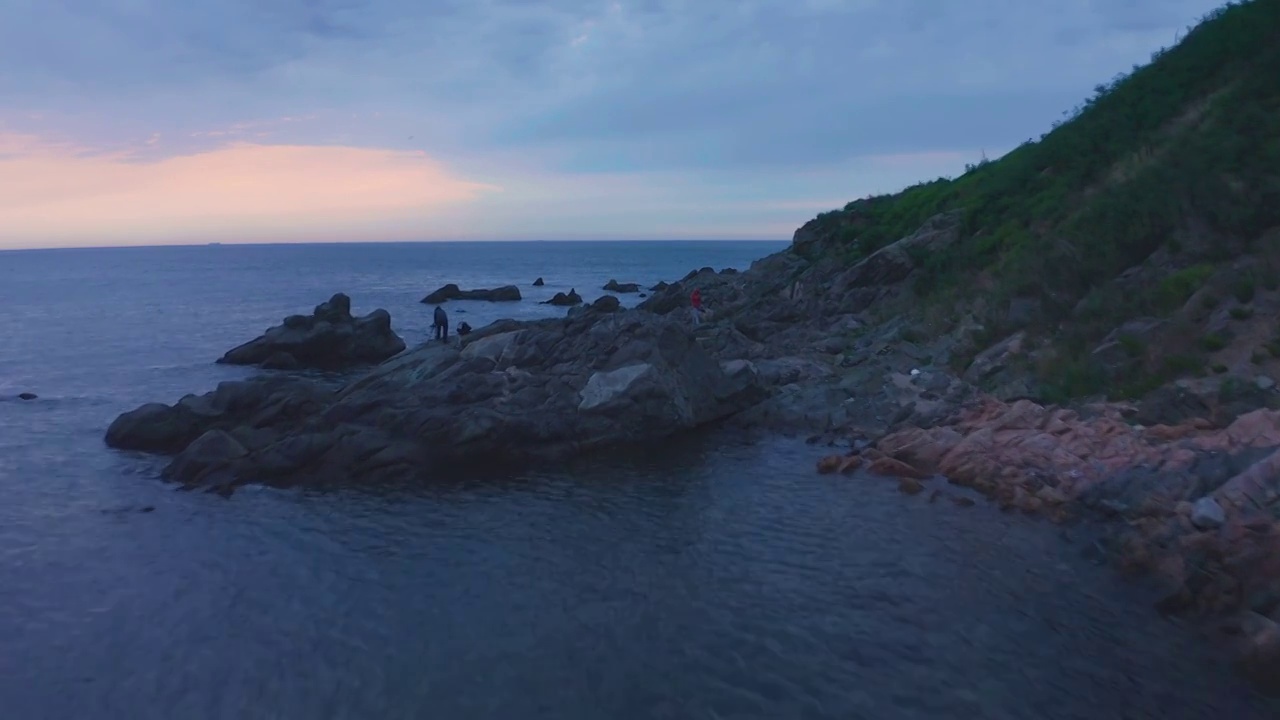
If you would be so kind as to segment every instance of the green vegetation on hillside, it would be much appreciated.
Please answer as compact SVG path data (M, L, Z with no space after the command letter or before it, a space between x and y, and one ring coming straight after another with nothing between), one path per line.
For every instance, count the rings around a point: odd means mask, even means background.
M933 214L954 209L963 212L962 241L926 259L913 287L922 299L948 299L967 293L979 272L994 280L996 300L1023 297L1039 299L1046 329L1074 316L1079 333L1091 337L1114 328L1114 320L1140 313L1166 314L1182 306L1223 261L1246 250L1264 231L1280 225L1280 0L1245 0L1214 10L1175 47L1154 53L1153 62L1096 87L1095 94L1038 141L1029 141L998 160L971 166L963 176L919 184L896 194L861 199L816 218L811 226L844 262L852 263L912 232ZM1125 270L1141 262L1163 247L1182 269L1140 293L1117 293L1103 287ZM1096 390L1100 381L1091 375L1062 394ZM1086 369L1057 367L1051 372L1090 375Z

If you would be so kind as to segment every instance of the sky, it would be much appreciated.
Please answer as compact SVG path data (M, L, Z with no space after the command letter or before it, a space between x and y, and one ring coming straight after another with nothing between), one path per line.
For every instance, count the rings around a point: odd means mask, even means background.
M1145 62L1221 2L1214 0L374 0L3 0L0 4L0 248L236 242L546 239L787 239L806 219L860 197L962 172L964 164L999 155L1042 132L1100 83Z

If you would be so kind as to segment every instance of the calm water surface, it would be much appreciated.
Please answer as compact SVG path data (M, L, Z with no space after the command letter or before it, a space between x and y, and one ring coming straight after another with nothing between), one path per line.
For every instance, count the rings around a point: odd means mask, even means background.
M251 488L230 498L176 492L157 480L159 460L106 450L100 435L114 415L148 400L170 401L249 371L212 365L220 352L341 289L352 295L358 313L383 305L409 340L426 336L430 310L416 300L445 281L477 286L547 280L546 295L574 285L589 298L610 277L649 284L706 264L742 266L776 246L746 243L546 245L212 248L0 254L0 396L37 391L37 402L0 401L0 706L12 718L1254 718L1274 717L1197 638L1154 616L1139 591L1085 561L1053 528L979 507L965 509L903 496L883 480L816 476L813 449L789 441L693 436L654 451L586 459L558 469L419 486L288 492ZM527 302L508 307L455 304L455 317L478 326L498 316L530 317L561 312Z

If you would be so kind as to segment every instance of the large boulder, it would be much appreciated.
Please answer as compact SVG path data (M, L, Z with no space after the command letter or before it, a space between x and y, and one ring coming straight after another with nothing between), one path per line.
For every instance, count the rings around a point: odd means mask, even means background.
M232 349L217 361L224 364L256 365L274 369L310 368L334 370L381 362L403 351L406 343L391 329L391 317L385 309L378 309L362 317L353 317L350 311L350 298L340 293L316 307L311 316L296 315L285 318L282 324L271 328L258 338Z
M271 386L263 383L256 402L243 403L251 412L219 410L224 403L217 391L202 402L217 412L195 419L176 406L146 406L121 417L108 435L109 444L179 454L165 475L180 482L226 486L251 481L286 484L329 478L354 479L407 475L460 463L558 458L589 449L653 440L723 419L765 398L754 364L746 361L719 362L702 349L684 324L640 311L585 312L567 318L528 322L502 321L473 332L456 345L431 343L396 357L341 390L329 401L282 422L262 420Z
M462 290L457 284L447 284L424 297L420 302L434 305L439 304L452 300L470 300L496 302L514 302L522 299L519 289L513 285L508 285L490 289L484 289Z

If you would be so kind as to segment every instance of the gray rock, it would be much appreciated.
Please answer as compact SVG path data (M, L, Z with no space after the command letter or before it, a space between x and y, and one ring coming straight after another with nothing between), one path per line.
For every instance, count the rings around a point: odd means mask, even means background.
M571 306L580 304L584 301L581 296L577 294L575 289L571 289L568 293L558 292L549 300L543 302L542 304L546 304L556 306Z
M189 483L199 482L209 474L247 455L249 451L246 447L230 434L222 430L212 429L202 434L175 457L162 473L164 477L171 479L180 479Z
M403 351L406 343L391 329L390 315L386 310L378 309L363 317L353 317L350 312L350 299L340 292L316 308L311 316L292 315L256 339L232 349L216 362L225 364L266 366L281 368L303 367L334 370L381 362Z
M991 380L996 376L1008 369L1013 361L1025 353L1024 345L1026 338L1025 332L1019 331L978 354L970 364L963 375L965 381L976 384L980 384Z
M429 343L384 363L317 406L310 392L260 381L170 406L146 406L116 422L130 430L109 432L114 443L132 441L202 461L175 460L169 473L174 479L204 483L212 471L219 488L250 481L285 485L300 482L400 477L458 463L555 459L584 450L657 439L727 417L766 398L756 367L747 360L718 361L701 348L684 323L633 310L530 322L502 321L475 331L459 345ZM193 440L214 429L224 431L193 449ZM232 442L246 450L244 456L226 450ZM241 426L265 430L246 435Z
M640 290L640 285L636 283L618 283L615 279L611 279L601 288L607 291L621 293L638 293Z
M545 285L544 281L542 277L539 277L531 284L536 287L541 287Z
M497 302L514 302L522 299L519 289L513 285L508 285L490 289L484 289L462 290L457 284L447 284L429 294L421 300L422 303L436 305L452 300L467 300Z
M21 400L28 401L38 399L38 397L35 393L27 392L22 392L17 397Z
M1190 519L1195 526L1203 530L1221 527L1226 521L1225 511L1214 498L1205 496L1194 502Z
M959 238L960 214L952 212L938 215L931 218L912 234L880 249L856 264L833 281L838 290L890 285L904 280L916 268L916 258L945 249Z
M1259 390L1268 391L1276 387L1276 380L1264 375L1258 375L1254 381L1256 386Z
M1140 400L1137 406L1138 410L1135 420L1142 425L1149 426L1161 424L1176 425L1194 418L1209 418L1212 414L1211 409L1205 400L1182 383L1175 383L1162 386L1151 391Z
M645 362L606 372L597 372L591 375L580 394L581 400L577 409L582 412L598 411L618 405L618 401L626 398L629 390L642 378L653 371L653 366Z
M617 297L610 295L603 295L589 305L585 306L574 307L569 311L571 316L586 313L595 313L599 314L616 312L621 309L621 303Z
M114 448L164 454L177 454L210 429L231 430L241 428L261 430L300 423L322 411L333 402L334 396L329 388L317 382L276 376L220 383L215 390L202 396L188 395L172 405L149 403L121 415L108 427L105 438L107 445Z

